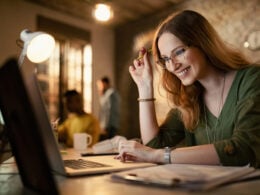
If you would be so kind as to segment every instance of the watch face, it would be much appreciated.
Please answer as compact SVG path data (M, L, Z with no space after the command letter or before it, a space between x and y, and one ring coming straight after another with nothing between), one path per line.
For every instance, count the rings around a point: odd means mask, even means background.
M246 42L245 40L244 46L251 50L259 50L260 48L260 30L255 30L257 31L252 31L247 37Z

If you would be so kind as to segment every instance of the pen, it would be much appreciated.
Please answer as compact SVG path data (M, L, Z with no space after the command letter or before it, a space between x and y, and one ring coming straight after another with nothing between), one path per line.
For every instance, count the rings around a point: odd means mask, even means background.
M110 153L81 153L81 156L85 157L84 156L86 157L87 156L96 156L109 155L118 155L118 153L116 152L112 152Z
M142 55L137 58L135 59L138 60L139 60L143 58L143 55ZM151 53L152 52L152 48L151 48L146 51L149 53Z

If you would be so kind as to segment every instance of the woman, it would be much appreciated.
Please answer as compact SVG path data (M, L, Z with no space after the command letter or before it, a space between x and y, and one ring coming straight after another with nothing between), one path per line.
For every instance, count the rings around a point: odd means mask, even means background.
M167 115L165 121L159 126L157 122L155 113L152 69L146 49L141 49L138 60L134 60L133 65L129 67L129 71L138 88L139 98L141 139L145 145L132 141L120 142L118 159L161 163L180 163L235 166L247 165L259 167L260 161L260 68L252 65L238 52L226 46L206 19L197 12L186 10L169 17L160 25L154 37L153 46L154 57L157 64L163 67L162 84L168 95L167 97L174 106ZM184 140L187 146L174 148ZM171 148L162 148L167 146Z
M86 133L90 135L91 135L92 139L91 144L88 146L90 147L97 143L99 139L101 129L98 121L94 115L90 113L87 113L84 111L83 100L82 96L78 91L74 90L69 90L64 94L65 100L65 105L67 109L68 113L69 112L67 117L63 123L58 126L58 138L60 142L64 142L67 147L73 147L73 142L74 134L77 133Z

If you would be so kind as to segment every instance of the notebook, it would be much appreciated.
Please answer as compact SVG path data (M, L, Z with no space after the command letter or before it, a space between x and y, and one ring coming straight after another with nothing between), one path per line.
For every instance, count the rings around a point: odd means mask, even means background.
M51 167L49 163L47 154L43 144L43 141L39 133L39 125L33 112L21 75L18 68L17 61L13 59L9 59L4 65L0 67L0 109L2 113L6 132L11 145L13 155L15 156L16 164L17 164L22 182L25 187L25 190L32 190L40 194L58 194L58 192L55 180L51 171Z
M52 170L57 173L67 176L74 176L95 174L104 173L108 173L116 171L120 171L134 168L138 168L151 166L155 166L157 164L149 163L129 162L123 163L118 160L114 159L114 155L110 155L83 157L67 154L69 155L61 155L59 148L54 135L42 96L41 92L38 85L38 81L36 76L34 72L34 68L24 64L21 72L18 65L14 66L8 70L8 76L5 76L5 82L13 83L10 85L3 85L1 90L5 91L5 96L15 96L11 98L16 101L15 104L19 104L24 112L22 113L17 113L17 117L22 121L28 121L33 120L26 115L29 113L34 116L35 116L34 121L37 125L37 131L35 129L31 128L26 129L27 133L33 132L37 132L41 138L42 138L42 142L34 145L34 147L42 147L46 153L49 162ZM74 168L65 167L65 163L73 163L77 160L79 163L84 165L86 160L88 164L86 168L76 168L73 164L72 167ZM20 77L21 82L13 82L13 77ZM28 93L28 97L20 99L21 93ZM14 103L7 100L4 105L8 108L9 104L13 104ZM29 107L23 104L24 101L30 102L31 106ZM95 166L89 168L89 164L93 164L93 162ZM33 137L27 142L33 141L34 137ZM19 88L19 90L15 91L12 89ZM0 81L2 84L2 78L1 76ZM24 87L26 88L22 87L24 82Z
M181 164L168 164L166 165L161 165L153 167L149 167L140 169L133 169L125 171L113 173L110 175L113 180L121 182L123 181L126 182L148 185L164 187L176 187L183 188L191 190L210 190L221 185L244 180L245 179L250 179L256 178L260 176L260 172L255 170L255 168L247 166L240 167L224 166L203 165Z

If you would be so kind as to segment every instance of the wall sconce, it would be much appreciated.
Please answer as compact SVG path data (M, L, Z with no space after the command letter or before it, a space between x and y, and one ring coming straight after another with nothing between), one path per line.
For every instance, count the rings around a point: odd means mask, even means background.
M20 34L20 38L23 43L23 48L18 61L18 62L20 66L23 62L25 55L27 55L28 59L33 62L35 63L39 63L44 61L48 59L52 53L53 50L55 46L55 42L54 38L50 35L46 33L42 32L32 32L27 29L24 29Z
M103 4L99 3L101 4L96 4L95 7L93 14L96 19L97 20L103 22L105 22L109 20L113 17L113 12L110 6L105 4Z

